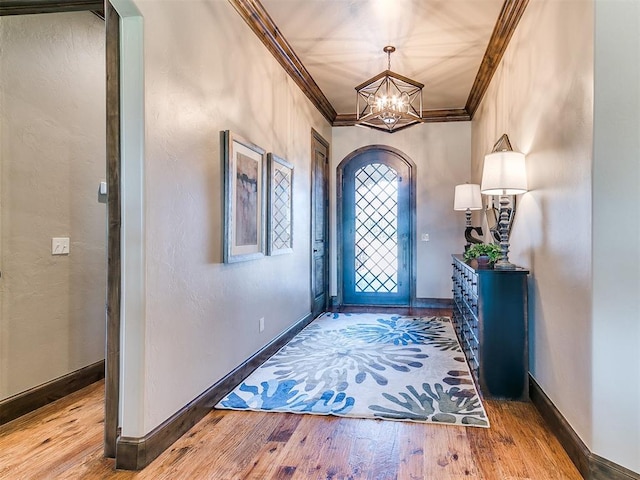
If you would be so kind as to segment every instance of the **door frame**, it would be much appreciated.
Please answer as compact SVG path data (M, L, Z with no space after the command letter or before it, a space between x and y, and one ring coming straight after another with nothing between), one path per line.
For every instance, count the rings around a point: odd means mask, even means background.
M324 175L326 183L326 194L327 196L323 210L325 230L324 235L325 240L324 245L324 275L325 279L323 287L325 294L325 301L324 310L327 309L330 303L329 277L330 271L329 265L330 261L329 254L330 215L329 208L330 186L329 172L330 160L330 145L313 127L311 130L311 146L310 150L311 158L311 169L310 224L310 291L311 313L315 316L316 312L314 311L315 301L315 273L314 250L315 214L315 152L313 146L313 139L321 144L326 148L327 152L326 162L324 170Z
M121 366L120 362L121 312L121 216L122 209L121 186L121 93L121 42L120 27L121 17L110 1L105 0L106 41L105 45L106 67L106 126L108 203L107 275L106 330L105 414L104 431L104 457L115 458L117 440L120 430L119 420L120 404L120 378Z
M121 142L120 79L121 58L120 16L109 0L79 0L72 4L51 0L29 0L22 2L6 2L0 8L0 15L19 15L82 11L91 11L105 20L106 94L106 178L108 187L107 204L107 280L106 305L105 385L104 456L114 458L116 451L116 441L119 431L120 341L121 317L120 307L121 295L121 174Z
M382 151L397 157L409 167L409 201L410 205L409 232L409 244L408 248L410 256L409 265L409 303L408 308L416 305L416 274L417 270L416 233L416 164L400 150L390 146L377 144L358 148L346 156L339 164L336 171L336 221L337 247L337 282L338 290L337 294L338 306L344 306L344 284L343 259L344 255L343 220L343 211L344 169L351 160L361 155L374 151ZM397 307L400 305L392 305Z

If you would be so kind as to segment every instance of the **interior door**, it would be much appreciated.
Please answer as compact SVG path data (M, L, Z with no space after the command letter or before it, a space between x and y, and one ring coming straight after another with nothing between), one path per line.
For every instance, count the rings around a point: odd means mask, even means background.
M312 251L311 281L312 299L312 313L314 317L326 310L329 300L328 229L329 224L328 211L329 196L328 183L329 149L329 145L317 132L312 131L312 178L311 207L311 231L312 237L311 241Z
M369 149L354 157L344 166L342 178L342 267L343 303L358 305L409 305L411 293L411 236L412 224L410 166L395 154L383 149Z

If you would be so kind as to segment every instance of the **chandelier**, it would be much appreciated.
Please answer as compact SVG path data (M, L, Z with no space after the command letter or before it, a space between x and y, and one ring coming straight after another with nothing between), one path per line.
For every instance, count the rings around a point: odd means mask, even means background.
M388 69L384 71L355 88L357 93L356 116L356 124L364 125L391 133L415 124L421 122L422 116L422 90L425 85L391 71L390 66L390 56L396 49L392 46L385 46L383 50L388 56Z

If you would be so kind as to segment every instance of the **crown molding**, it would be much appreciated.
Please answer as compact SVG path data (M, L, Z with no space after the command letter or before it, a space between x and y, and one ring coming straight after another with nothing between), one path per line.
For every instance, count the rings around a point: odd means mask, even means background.
M525 10L529 0L505 0L480 66L466 104L465 109L472 119L483 97L500 62L512 36Z
M228 0L236 10L319 111L334 126L348 126L355 125L355 114L338 114L280 31L259 0ZM515 30L525 10L529 0L505 0L469 95L464 109L423 110L423 122L467 121L472 119L485 93ZM103 9L103 2L99 0L0 0L0 16L5 15L33 14L54 12L92 10L99 11Z
M471 117L465 109L441 109L437 110L423 110L421 123L445 122L464 121L470 121ZM356 118L356 114L338 114L335 119L332 125L338 127L353 126L357 124Z
M333 126L356 126L355 114L338 114L313 79L259 0L229 0L229 1L314 105ZM469 95L464 109L424 110L422 122L468 121L472 119L485 93L516 28L529 0L505 0Z
M440 109L436 110L422 110L422 123L444 122L461 121L470 121L471 117L465 109Z
M335 110L318 86L280 31L259 0L228 0L276 59L325 118L332 124L337 114Z

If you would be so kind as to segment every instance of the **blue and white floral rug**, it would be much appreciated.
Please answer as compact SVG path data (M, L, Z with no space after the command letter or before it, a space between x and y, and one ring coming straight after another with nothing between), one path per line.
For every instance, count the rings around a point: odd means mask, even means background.
M251 410L332 415L485 427L489 427L489 422L449 319L445 317L430 317L420 318L382 314L341 314L327 313L316 319L216 405L220 409Z

